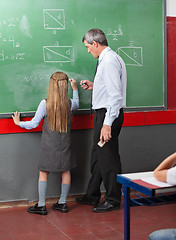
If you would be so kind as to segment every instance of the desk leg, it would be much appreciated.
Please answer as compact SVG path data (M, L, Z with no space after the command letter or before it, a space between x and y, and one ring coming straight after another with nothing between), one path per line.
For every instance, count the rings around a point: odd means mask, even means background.
M124 186L124 240L130 240L130 188L126 186Z

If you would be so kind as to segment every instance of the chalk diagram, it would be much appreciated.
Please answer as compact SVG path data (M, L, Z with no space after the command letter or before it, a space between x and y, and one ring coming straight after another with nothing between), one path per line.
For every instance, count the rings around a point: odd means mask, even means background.
M74 60L74 47L72 46L59 46L59 45L58 41L57 44L54 46L43 46L43 52L44 62L73 62ZM56 35L56 30L65 30L65 14L64 9L43 9L44 29L53 29L55 32Z
M73 62L74 60L74 50L73 46L43 46L44 63L45 62Z
M64 31L65 27L65 16L64 9L43 9L44 26L44 29L63 29Z
M143 66L143 58L142 47L139 47L130 46L126 47L122 47L118 48L116 52L121 56L124 61L126 65L137 66L141 66L139 67Z

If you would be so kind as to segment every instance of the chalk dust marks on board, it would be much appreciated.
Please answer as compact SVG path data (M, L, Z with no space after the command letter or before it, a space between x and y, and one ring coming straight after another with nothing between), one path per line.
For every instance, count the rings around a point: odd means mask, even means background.
M22 66L21 68L19 63L12 63L14 64L6 65L3 73L8 72L8 78L7 76L3 76L6 80L6 86L8 87L9 91L13 93L13 99L14 103L17 107L16 111L17 110L24 111L27 109L30 111L35 111L38 105L41 100L47 97L48 91L48 85L51 74L57 70L56 67L47 66L47 68L45 64L39 64L35 65L35 66L30 63L23 64L23 68Z
M19 24L19 27L22 33L26 36L30 38L32 38L32 33L31 35L30 28L31 28L30 25L29 21L26 15L23 15Z
M53 73L57 71L65 72L69 78L74 78L77 80L77 84L79 89L79 93L81 101L84 106L90 98L91 91L86 91L81 88L79 82L89 78L83 74L73 72L69 72L56 65L57 66L50 66L43 63L35 65L35 66L30 63L25 63L21 68L19 63L13 63L5 66L4 73L8 73L8 78L6 74L4 74L3 78L6 79L6 87L8 87L9 91L13 93L13 99L15 107L17 108L13 110L21 111L25 112L26 110L31 111L35 111L38 105L41 100L47 97L48 93L48 86L50 78ZM72 90L69 82L69 86L68 93L70 98L72 98Z

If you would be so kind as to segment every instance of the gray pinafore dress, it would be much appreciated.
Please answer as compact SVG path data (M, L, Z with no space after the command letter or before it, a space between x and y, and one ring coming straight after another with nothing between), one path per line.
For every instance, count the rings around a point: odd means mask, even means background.
M61 133L56 131L56 129L53 131L50 130L47 123L47 116L44 118L43 123L43 129L41 139L40 157L39 162L39 170L49 172L59 172L68 171L77 165L74 157L71 141L71 117L69 113L68 115L67 132L65 132Z

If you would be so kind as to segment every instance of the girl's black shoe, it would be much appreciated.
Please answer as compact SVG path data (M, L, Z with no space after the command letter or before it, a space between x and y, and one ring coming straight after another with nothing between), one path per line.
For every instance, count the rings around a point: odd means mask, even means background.
M28 208L27 210L30 214L31 213L42 215L47 215L47 213L46 206L42 206L38 207L38 204L36 204L33 206Z
M59 204L58 202L54 204L53 204L52 208L55 210L58 210L63 213L67 213L68 211L68 207L66 203L62 204Z

